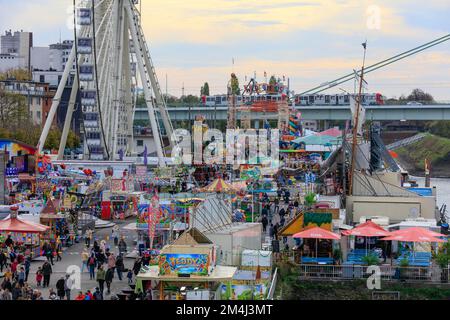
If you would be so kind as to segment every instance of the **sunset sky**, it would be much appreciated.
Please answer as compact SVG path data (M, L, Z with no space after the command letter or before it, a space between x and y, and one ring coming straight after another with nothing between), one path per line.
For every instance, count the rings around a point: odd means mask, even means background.
M367 63L371 64L444 35L450 33L450 4L448 0L376 0L372 1L356 0L307 0L303 1L277 0L143 0L142 7L145 33L163 89L167 73L169 93L179 96L184 81L185 92L198 95L202 83L208 80L212 94L225 92L230 73L234 71L242 82L255 72L259 81L263 81L264 72L290 78L292 89L299 92L344 75L361 66L363 52L361 44L367 39ZM438 100L450 100L450 41L422 53L367 75L370 92L380 92L389 97L407 94L414 88L419 87L432 94ZM67 26L70 15L72 0L0 0L0 30L3 34L6 29L30 31L34 33L35 46L44 46L59 41L60 33L63 40L72 38L72 32ZM340 87L353 92L353 82ZM380 14L379 25L376 18L377 9ZM337 87L329 92L341 92ZM232 67L232 57L236 63Z

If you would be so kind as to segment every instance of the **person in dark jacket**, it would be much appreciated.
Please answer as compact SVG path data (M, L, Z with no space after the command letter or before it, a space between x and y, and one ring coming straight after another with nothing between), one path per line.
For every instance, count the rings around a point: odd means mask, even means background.
M116 262L115 264L119 280L120 281L122 281L122 274L124 271L125 267L123 262L123 258L122 255L119 254L117 258L116 257Z
M140 258L137 258L133 266L133 271L136 276L137 276L141 268L142 262Z
M28 277L30 270L31 261L31 257L30 256L26 256L28 257L26 258L24 263L25 271L25 282L29 281L28 280Z
M103 296L101 292L100 291L99 287L97 287L96 286L95 291L93 294L94 299L97 300L103 300Z
M64 277L62 277L56 282L56 286L57 294L60 300L64 300L65 294L65 281Z
M266 233L267 226L268 224L268 220L266 215L263 215L261 222L263 227L263 232Z
M52 272L52 268L49 262L47 261L45 261L42 267L43 281L43 287L48 287L50 282L50 277Z
M12 299L14 300L18 300L22 295L22 289L20 287L19 283L16 283L16 284L13 289L11 293L12 293Z
M112 268L108 268L105 275L105 280L107 287L107 294L109 294L111 293L110 289L114 274L114 269Z

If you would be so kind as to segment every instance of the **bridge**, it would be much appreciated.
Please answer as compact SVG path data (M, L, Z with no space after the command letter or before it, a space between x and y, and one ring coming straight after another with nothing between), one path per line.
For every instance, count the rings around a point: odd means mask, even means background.
M434 104L430 105L381 105L366 106L366 119L377 121L412 120L450 120L450 104ZM227 120L227 113L228 107L223 105L217 106L206 106L202 105L188 106L171 106L167 106L172 121L180 121L193 120L196 115L204 115L207 120ZM351 120L350 106L296 106L295 109L302 114L303 120ZM148 113L146 109L141 109L137 108L135 112L135 120L148 120ZM271 118L273 118L273 114L263 113L252 113L252 118L261 120Z

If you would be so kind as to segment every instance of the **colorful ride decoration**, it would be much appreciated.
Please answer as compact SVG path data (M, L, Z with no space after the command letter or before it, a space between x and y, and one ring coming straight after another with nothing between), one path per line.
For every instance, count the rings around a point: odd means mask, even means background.
M52 166L51 159L48 155L42 154L38 154L36 159L37 169L39 173L40 174L44 174L49 172L52 170Z
M318 227L331 231L332 229L332 213L324 213L306 212L305 214L304 212L303 223L303 228L306 229L313 227Z

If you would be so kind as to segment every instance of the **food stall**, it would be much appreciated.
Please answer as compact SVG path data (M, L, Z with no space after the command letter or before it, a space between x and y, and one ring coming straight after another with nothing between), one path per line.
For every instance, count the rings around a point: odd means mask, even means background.
M0 221L0 242L1 246L5 246L5 241L9 235L14 242L17 252L21 253L24 255L29 255L33 258L41 255L41 236L45 235L49 231L50 227L40 224L22 220L16 217L19 208L16 204L10 207L10 217L4 220Z

